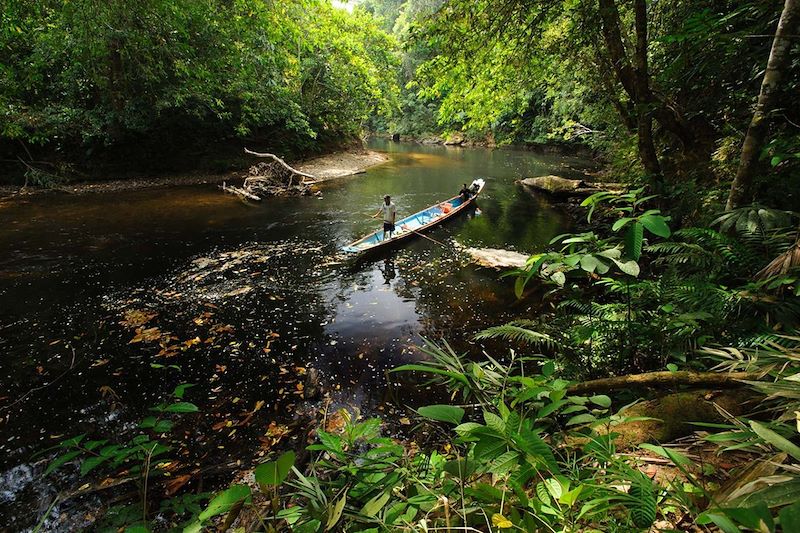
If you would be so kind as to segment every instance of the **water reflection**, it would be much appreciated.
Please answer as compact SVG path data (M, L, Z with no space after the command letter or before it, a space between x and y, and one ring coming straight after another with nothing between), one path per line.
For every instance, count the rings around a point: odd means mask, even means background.
M470 340L474 332L520 314L508 281L498 279L497 273L467 265L452 243L536 251L567 227L567 216L544 201L532 198L513 183L522 176L572 172L579 161L535 156L525 152L458 149L380 143L394 158L364 175L325 183L321 200L306 198L276 199L249 207L209 186L74 197L48 197L2 208L0 215L0 405L0 469L15 467L63 434L116 430L138 420L180 382L196 383L190 394L204 414L191 427L195 441L192 456L218 462L257 451L259 437L270 422L291 417L304 406L300 385L305 369L315 367L332 401L357 405L364 413L381 408L386 395L386 370L422 356L417 347L421 337L450 339L458 351L480 351ZM462 183L483 176L488 182L475 211L434 229L430 235L445 246L421 239L351 270L338 255L338 248L375 228L373 215L384 194L391 194L401 218L457 193ZM251 424L228 438L212 428L222 420L253 408L261 400L265 406L252 417ZM103 391L111 389L118 399L113 417ZM401 394L404 402L414 402L412 389ZM0 501L0 515L16 503ZM38 386L23 403L9 404Z

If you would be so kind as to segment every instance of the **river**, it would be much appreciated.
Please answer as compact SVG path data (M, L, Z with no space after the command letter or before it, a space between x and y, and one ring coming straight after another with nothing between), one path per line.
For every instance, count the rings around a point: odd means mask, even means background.
M153 404L166 400L177 383L193 383L184 398L198 405L202 414L177 429L198 465L250 458L259 453L268 424L290 421L299 411L319 408L323 402L302 400L303 375L314 367L330 400L329 410L345 405L365 415L392 414L402 404L422 404L432 396L416 387L387 388L387 369L420 358L421 338L450 340L458 350L479 353L481 347L470 340L474 332L525 314L529 308L515 305L511 280L501 280L496 272L466 264L453 250L451 242L535 252L569 227L568 215L541 198L534 198L513 184L516 178L546 174L577 175L587 166L583 160L518 151L416 145L374 140L370 147L390 153L390 161L364 174L323 183L321 197L271 199L249 206L209 185L189 186L76 196L54 194L0 206L0 521L15 529L30 527L66 478L43 484L39 478L44 463L33 454L77 433L115 436L131 430ZM400 218L450 196L478 176L488 182L475 210L429 233L445 247L420 238L401 249L356 266L343 262L337 248L377 227L373 215L385 194L392 194ZM234 432L226 422L241 420L253 415Z

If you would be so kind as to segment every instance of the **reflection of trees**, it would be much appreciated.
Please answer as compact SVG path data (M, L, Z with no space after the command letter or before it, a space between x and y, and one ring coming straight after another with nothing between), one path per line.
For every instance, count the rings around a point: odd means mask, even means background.
M552 237L569 227L569 218L566 212L554 206L541 196L533 197L519 187L515 187L507 196L502 196L499 200L495 198L480 198L478 203L483 214L466 223L460 235L471 243L478 245L506 247L511 245L519 250L531 252L543 249Z

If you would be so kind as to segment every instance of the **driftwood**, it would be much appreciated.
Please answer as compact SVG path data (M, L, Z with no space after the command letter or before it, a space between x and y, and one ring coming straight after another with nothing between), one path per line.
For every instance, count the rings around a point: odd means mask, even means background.
M314 175L298 170L290 166L281 158L273 154L255 152L245 148L245 153L270 160L253 165L245 176L242 187L223 184L222 190L236 195L243 199L258 201L265 195L270 196L299 196L313 194L310 185L318 181Z
M719 372L663 371L652 372L598 379L575 384L568 389L569 393L578 394L616 390L626 388L660 387L669 386L678 386L718 388L733 388L745 385L744 381L751 381L760 379L760 374L746 372L726 373Z
M260 201L262 199L260 197L242 188L230 185L228 185L224 182L220 187L223 191L231 193L246 199L248 199L256 201Z
M525 266L529 256L518 252L508 250L489 248L479 248L467 247L462 251L469 256L471 260L481 266L497 269L512 268L521 268Z
M262 153L254 152L246 148L243 150L248 154L263 158L270 158L286 173L290 176L289 186L292 185L291 179L295 176L301 176L301 184L305 181L302 178L309 178L310 182L304 182L310 184L317 181L317 178L313 175L297 170L290 166L281 158L271 153Z

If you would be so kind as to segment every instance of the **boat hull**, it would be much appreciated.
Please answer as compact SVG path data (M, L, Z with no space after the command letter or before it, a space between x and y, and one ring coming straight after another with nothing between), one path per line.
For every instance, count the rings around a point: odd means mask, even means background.
M383 239L383 230L378 230L342 248L346 253L361 254L373 251L390 248L405 242L434 227L456 216L474 205L475 201L485 186L485 181L481 179L473 180L471 187L476 186L475 194L464 202L460 196L456 196L397 221L395 225L397 231L391 239Z

